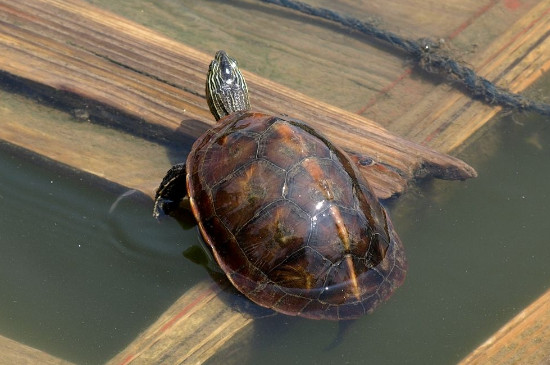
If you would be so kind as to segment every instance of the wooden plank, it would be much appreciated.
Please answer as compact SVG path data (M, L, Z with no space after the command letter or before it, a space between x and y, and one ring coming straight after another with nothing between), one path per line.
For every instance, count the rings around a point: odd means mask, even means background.
M51 365L68 365L73 363L68 362L45 353L37 349L28 346L0 335L0 364L10 365L14 364L23 365L32 365L36 364Z
M497 364L501 365L522 364L546 364L550 363L550 289L538 299L522 311L474 351L459 363L461 365L488 365Z
M22 2L0 1L0 9L5 17L0 22L0 66L6 72L51 88L43 90L52 95L62 90L121 112L130 117L123 129L140 128L148 122L152 131L173 142L178 131L195 138L213 123L204 99L204 79L210 57L115 16L76 1L28 1ZM252 97L252 104L261 110L271 113L291 109L294 117L311 121L312 125L329 136L335 143L351 152L373 158L378 165L364 170L378 196L386 198L397 193L401 193L410 179L431 173L443 178L465 178L476 175L473 169L457 159L438 153L394 135L369 120L318 101L245 71ZM86 170L125 185L151 194L170 164L149 166L147 159L132 159L135 175L118 182L119 169L113 171L113 176L106 173L103 159L110 159L113 148L107 149L101 159L77 148L73 157L53 156L59 161L78 168L83 155L98 163L98 167L88 162ZM37 143L23 144L24 131L12 131L8 141L46 155L51 154L49 144L40 150ZM43 130L59 143L67 144L52 130ZM178 138L188 150L191 139ZM140 171L155 172L140 176ZM93 108L89 108L88 113L94 114Z
M550 0L544 0L535 6L520 19L512 25L479 54L474 64L476 70L484 77L508 88L513 92L521 92L550 69ZM477 130L500 111L500 107L495 108L472 100L460 91L451 89L446 85L440 85L427 94L423 100L415 105L407 112L389 123L389 128L410 137L414 140L442 151L450 151L458 147Z
M252 319L236 311L226 310L227 306L220 298L219 294L221 289L217 284L202 282L195 286L181 297L153 324L123 351L110 360L107 364L147 364L158 363L160 359L170 359L170 363L179 364L184 363L199 364L204 362L213 355L222 344L226 342L227 337L235 334L251 323ZM214 319L210 321L204 321L203 316Z
M222 44L249 69L315 98L367 117L401 136L444 152L451 151L488 120L477 115L488 116L494 109L474 102L474 108L463 114L460 108L446 114L447 97L463 94L437 78L421 77L405 60L406 56L374 42L363 36L330 24L275 7L260 4L256 1L222 2L200 2L186 1L165 7L143 1L137 8L105 0L91 0L97 3L146 22L189 44L212 53ZM530 14L545 15L548 1L535 0L515 1L467 1L449 0L435 6L430 2L416 0L390 1L313 0L308 3L333 9L360 19L371 19L381 28L396 32L406 38L415 39L426 37L445 41L444 50L477 69L486 64L497 65L508 74L535 73L535 79L545 70L546 48L537 41L546 39L544 33L525 33L525 26L531 26ZM512 58L506 53L527 40L534 48L524 47ZM496 82L503 87L509 86L506 78L496 78ZM544 28L544 16L536 22ZM525 82L533 82L531 77L521 78ZM520 91L529 85L525 84L513 91ZM533 63L536 53L542 58ZM492 75L481 72L492 80ZM141 12L148 15L144 20ZM500 54L501 60L494 59ZM464 100L471 101L467 95Z
M332 24L307 17L276 7L263 4L256 0L243 0L235 2L201 2L185 0L170 4L136 0L130 7L128 3L105 0L90 0L94 3L159 30L173 38L212 55L221 45L238 59L246 69L315 98L352 112L359 112L377 96L376 105L384 106L374 113L366 112L368 118L385 125L419 102L435 85L421 77L410 77L410 72L400 79L409 66L405 56L356 33ZM504 1L490 0L451 0L437 3L419 0L400 1L310 0L309 4L326 7L357 18L373 20L380 28L393 31L411 39L430 37L436 40L446 39L450 49L457 57L471 64L477 59L478 53L487 47L512 24L541 0ZM403 83L410 80L408 89L392 89L390 85Z

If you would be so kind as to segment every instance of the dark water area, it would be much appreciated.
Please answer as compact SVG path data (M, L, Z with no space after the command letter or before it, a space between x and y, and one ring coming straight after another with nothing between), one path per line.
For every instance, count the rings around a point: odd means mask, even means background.
M329 352L324 348L334 340L338 330L337 324L295 320L270 320L258 325L257 335L251 346L250 363L279 364L317 363L438 364L455 364L477 347L520 311L550 288L550 249L548 242L550 212L549 171L547 167L550 160L550 120L538 116L510 115L495 123L474 143L461 153L460 157L472 164L480 174L478 178L462 182L432 181L413 188L403 197L390 203L391 216L405 246L409 262L409 271L405 283L388 302L373 313L354 322L340 344Z
M337 336L338 323L303 320L281 316L257 320L254 325L253 336L239 346L240 355L234 357L249 363L362 363L367 360L382 364L402 363L417 364L425 363L452 364L461 359L550 286L550 247L547 243L550 196L548 192L550 149L550 121L534 116L509 116L500 121L460 155L477 168L479 178L463 182L433 181L414 187L404 196L390 203L392 218L406 248L409 261L409 272L404 286L384 305L372 314L353 323L339 344L331 350L325 350ZM96 178L62 167L4 144L0 149L0 207L3 217L0 223L0 328L2 335L78 363L101 363L119 351L153 321L185 290L207 277L206 270L183 257L182 252L199 241L195 229L185 231L174 221L168 218L158 222L151 217L152 201L138 193L121 197L127 190L107 185Z
M510 114L492 123L459 156L477 169L480 177L463 182L429 181L413 187L402 197L388 204L396 229L404 244L409 261L409 271L405 283L388 302L373 313L354 322L339 343L329 350L338 333L338 323L277 316L255 320L251 334L209 363L290 364L376 363L381 364L453 364L461 359L550 287L549 206L550 119L532 115ZM189 288L203 280L210 280L205 269L185 258L182 253L199 242L196 229L184 230L172 218L157 222L152 216L152 202L150 198L59 165L6 144L0 145L0 334L65 359L81 364L103 363L121 350ZM537 86L539 94L549 95L550 84L546 79Z
M136 193L123 197L114 205L126 190L110 186L89 175L73 171L4 144L0 144L0 208L2 218L0 222L0 334L68 360L80 363L101 363L115 354L152 322L190 286L208 275L194 264L185 264L182 251L196 236L193 232L186 236L176 222L168 220L158 223L151 215L151 199Z
M389 204L394 223L404 243L409 262L409 271L405 283L388 302L373 313L354 322L340 344L329 351L325 349L337 336L338 324L289 319L269 319L257 324L256 336L250 346L249 363L278 364L314 363L319 364L347 363L408 364L454 364L466 356L524 308L550 288L550 246L548 242L550 212L549 171L550 151L550 119L534 115L511 114L499 118L477 135L478 139L460 153L459 157L472 164L480 174L478 178L462 182L430 181L411 188L405 195ZM542 80L535 89L547 96L550 84Z

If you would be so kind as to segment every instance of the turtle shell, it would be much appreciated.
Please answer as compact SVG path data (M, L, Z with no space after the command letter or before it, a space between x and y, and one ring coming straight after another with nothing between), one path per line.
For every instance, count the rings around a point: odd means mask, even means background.
M210 247L217 262L237 289L257 304L287 314L319 319L351 319L372 311L378 304L387 299L405 278L406 262L403 248L384 209L373 194L366 181L346 154L306 124L287 117L245 111L228 115L195 142L187 160L187 186L191 206L203 238Z

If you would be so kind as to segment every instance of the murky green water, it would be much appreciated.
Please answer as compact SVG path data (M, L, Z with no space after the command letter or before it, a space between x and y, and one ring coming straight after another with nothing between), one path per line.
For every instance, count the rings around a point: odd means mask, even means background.
M180 226L173 221L167 220L160 224L151 217L151 200L136 193L113 204L125 190L104 185L99 179L48 163L43 159L0 144L0 210L2 218L0 222L0 334L66 359L81 363L97 363L107 359L119 351L143 329L153 321L190 286L208 275L200 268L184 261L181 252L189 244L189 236L182 235Z
M387 303L372 314L356 321L339 346L330 351L324 350L335 338L337 330L336 324L289 319L268 319L257 325L257 335L252 341L249 363L278 364L320 363L325 364L343 363L408 364L454 364L478 346L510 319L550 287L550 246L548 242L550 210L550 193L548 189L550 152L550 119L537 116L508 116L489 128L479 140L462 153L461 157L473 164L479 173L479 178L463 182L434 181L412 191L391 204L393 219L406 248L409 261L409 271L405 284ZM550 85L546 80L545 93L549 91Z
M474 164L480 174L479 178L462 183L437 181L409 194L392 204L393 219L405 245L409 261L409 272L405 284L388 303L373 314L357 321L340 346L331 352L323 350L336 334L335 325L313 323L309 321L273 321L257 332L264 333L274 325L278 330L274 336L258 336L250 363L336 363L417 364L453 364L460 360L497 330L506 322L550 287L550 248L548 244L548 220L550 216L550 195L547 182L550 177L547 167L550 160L550 119L520 118L521 125L506 117L489 132L498 135L480 140L463 153L465 160L476 161L486 141L493 144L497 154Z
M464 182L435 181L413 189L403 197L391 203L393 220L407 250L410 268L405 284L388 303L374 313L355 322L339 345L330 351L325 349L334 339L338 329L336 323L311 321L280 316L256 321L252 338L242 343L233 356L251 363L364 363L452 364L463 357L550 286L548 231L550 196L547 183L550 179L550 122L546 117L506 117L491 128L460 156L477 167L479 178ZM0 223L0 332L5 336L79 363L98 363L106 360L119 351L159 315L187 288L207 277L205 270L183 258L182 251L198 241L194 230L185 232L171 219L157 223L151 216L151 200L136 193L123 198L113 209L113 204L125 190L108 186L97 179L50 163L5 145L0 145L0 209L3 217Z

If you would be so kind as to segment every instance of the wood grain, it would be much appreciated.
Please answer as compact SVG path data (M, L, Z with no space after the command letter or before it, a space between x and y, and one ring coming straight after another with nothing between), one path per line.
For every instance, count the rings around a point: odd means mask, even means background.
M193 364L198 364L202 363L212 356L220 346L235 334L251 323L252 319L232 310L226 310L227 306L220 298L220 287L213 283L202 282L195 286L181 297L153 324L123 351L110 360L107 364L148 364L159 363L159 359L170 359L169 363L180 364L186 363ZM206 322L203 317L212 318Z
M480 52L473 67L484 77L515 92L521 92L550 69L550 1L546 0L536 5L520 19L511 26L490 45ZM426 94L422 101L390 123L390 128L411 137L414 140L437 149L448 151L455 149L502 109L487 105L473 100L458 90L452 90L446 85L441 85Z
M70 365L71 363L50 355L37 349L25 345L2 336L0 336L0 364L10 365L14 364L23 365L33 365L37 364L52 365Z
M143 135L143 128L166 145L180 143L183 150L190 148L190 142L214 123L207 109L204 97L204 78L211 57L120 18L76 1L30 1L19 2L0 1L0 9L4 16L0 24L0 67L21 82L29 81L42 86L43 98L79 96L72 104L85 104L90 118L101 118L107 108L113 111L113 116L105 122L136 135ZM462 161L408 141L389 132L372 121L316 100L248 72L244 72L251 91L252 104L259 110L276 114L281 111L292 110L294 117L309 121L311 125L329 136L334 143L359 156L367 156L375 161L375 166L363 169L377 195L384 198L401 193L410 179L431 174L441 178L462 179L475 176L475 171ZM161 169L146 159L131 161L136 175L120 181L120 176L106 174L106 169L98 158L89 158L98 161L98 166L86 164L86 170L126 186L151 194L170 164ZM22 144L27 129L1 137L13 143L48 156L52 146L37 150L40 143ZM64 157L59 153L54 157L61 162L79 168L85 159L74 157L78 152ZM54 138L59 134L48 128L41 132ZM116 111L126 116L122 126ZM113 160L107 156L116 146L107 147L106 159ZM142 171L156 172L142 175Z
M501 365L522 364L550 364L550 290L548 290L538 299L522 311L474 351L459 363L459 365L490 365L497 364Z

